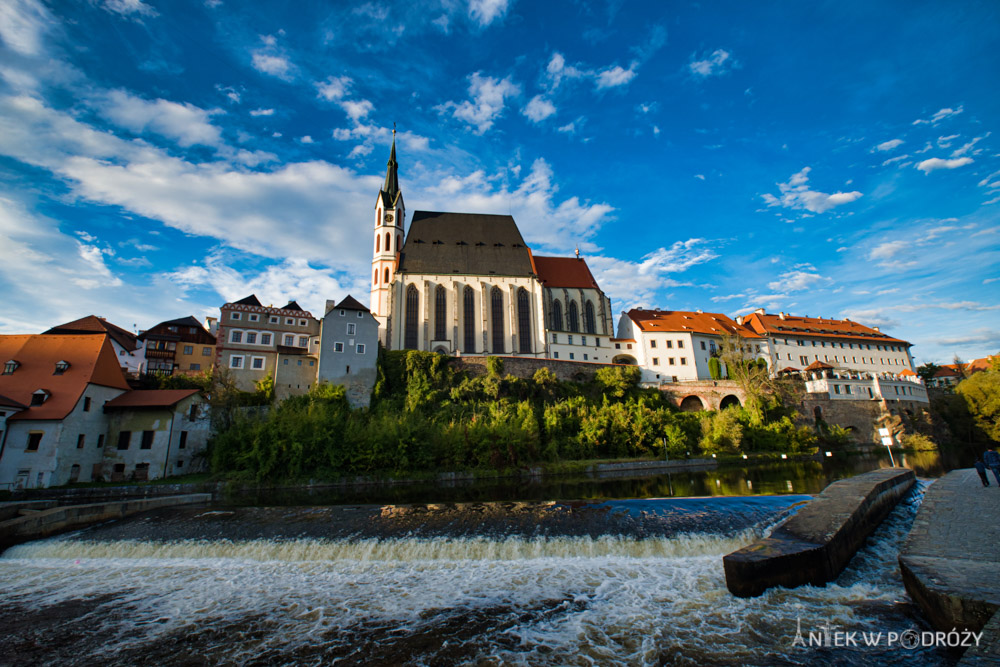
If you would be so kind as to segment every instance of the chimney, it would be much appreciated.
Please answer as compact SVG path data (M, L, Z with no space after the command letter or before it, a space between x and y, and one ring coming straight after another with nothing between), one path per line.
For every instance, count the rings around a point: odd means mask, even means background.
M880 328L876 326L877 327L873 327L873 328L876 332L880 332Z
M765 308L758 308L754 311L756 315L757 314L762 316L767 314Z
M782 312L779 313L779 319L783 321L786 320L786 313L782 311Z
M742 317L744 316L737 316L735 320L737 324L742 326L744 318Z
M697 309L695 312L700 314L704 312L700 309Z

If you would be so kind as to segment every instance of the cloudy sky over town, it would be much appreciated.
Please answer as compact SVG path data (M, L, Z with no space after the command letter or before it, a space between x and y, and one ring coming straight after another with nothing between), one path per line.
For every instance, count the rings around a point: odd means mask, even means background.
M131 329L190 314L201 318L250 293L279 307L292 298L319 315L325 300L352 295L368 302L374 207L396 122L400 181L408 210L511 213L536 255L582 253L618 311L637 306L743 314L757 307L794 314L855 319L912 342L917 363L983 356L1000 349L1000 6L995 2L698 2L455 0L384 2L237 2L233 0L3 0L0 14L0 333L31 333L92 313Z

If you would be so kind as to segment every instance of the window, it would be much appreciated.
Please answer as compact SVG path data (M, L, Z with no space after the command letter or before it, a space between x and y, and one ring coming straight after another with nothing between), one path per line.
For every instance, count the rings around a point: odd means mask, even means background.
M675 365L675 359L674 357L670 357L668 360L670 366L671 364L671 366Z
M527 291L523 287L518 289L517 296L518 331L519 349L520 353L531 353L532 349L531 342L530 311L528 295Z
M561 302L558 300L553 300L552 323L552 328L559 331L563 330L563 314Z
M654 357L652 360L653 365L659 365L659 359Z
M293 346L294 344L294 335L285 335L284 338L284 345L287 346Z
M702 350L706 350L706 345L704 341L700 341L700 349Z
M503 354L505 351L504 339L503 302L503 295L500 287L494 286L491 292L491 314L492 336L492 352L495 354Z
M446 290L442 285L438 285L435 290L435 305L434 340L444 340L447 338L446 329Z
M43 432L32 432L28 434L28 439L26 447L26 451L36 451L38 450L43 436Z
M178 448L183 450L186 446L188 435L188 431L182 431L180 435Z
M405 321L404 330L404 349L417 349L418 341L418 319L419 293L415 285L411 284L407 287L406 294Z
M809 361L807 356L803 355L800 355L800 362L803 366L804 367L809 365Z
M257 314L249 314L248 316L248 320L252 322L256 322L259 321L259 315Z
M587 301L585 305L584 320L584 327L586 332L592 334L596 333L596 325L594 309L592 302Z
M61 375L65 373L68 369L70 365L67 361L61 360L55 364L55 368L54 375Z
M680 365L687 365L687 358L682 357L681 359L680 357Z
M33 406L39 406L43 404L49 395L43 390L39 390L32 394L30 405Z
M191 363L190 366L189 370L201 370L201 364L199 363Z
M105 435L103 434L98 435L97 448L102 449L103 449L105 440Z
M357 354L364 354L365 352L365 345L363 344L359 344L356 346L356 350Z
M141 440L140 449L151 449L155 435L155 431L149 430L144 430L142 434Z
M119 450L127 450L130 445L131 435L131 431L121 431L119 434L117 448Z
M588 356L589 355L585 353L583 356L585 361L589 360Z
M344 350L344 343L342 342L334 342L334 352L342 353Z
M569 305L568 317L569 319L569 330L573 332L579 332L579 324L578 309L575 301L571 301Z
M347 335L355 335L356 333L356 324L354 323L349 323L348 322L346 331Z
M555 359L559 359L559 353L558 351L554 351L553 354L553 358Z
M299 339L299 346L302 347L308 347L308 337L300 336Z
M266 346L270 346L272 339L272 334L268 333L262 333L260 337L260 344Z
M684 347L684 341L682 340L678 340L677 343L677 348L679 349L683 349Z
M13 374L16 369L20 364L15 360L10 360L5 363L3 374L5 375L9 375Z
M179 468L183 468L184 462L183 460L178 460L176 464L176 467Z
M471 286L464 287L463 306L463 325L464 333L463 350L467 353L474 353L476 349L475 340L475 296L474 291Z
M212 348L210 347L203 347L202 352L202 356L211 356L212 352Z
M294 318L286 318L285 321L285 325L290 325L294 326L295 322Z
M241 320L241 313L237 312L232 312L231 315L231 320Z
M651 340L650 342L650 346L652 349L656 349L657 347L657 341L655 340ZM668 342L668 348L669 346L669 340Z
M570 352L572 353L569 353L569 359L572 360L574 359L574 353Z
M84 400L83 411L87 412L90 411L91 405L91 398L89 397L85 397Z
M239 369L243 368L244 356L242 355L231 355L230 359L230 363L229 367L233 369Z
M838 395L841 393L840 386L841 385L835 384L833 385L834 393Z
M581 336L581 345L587 345L587 337L585 336Z
M85 443L85 434L80 434L78 435L77 444L77 449L81 449L84 447Z
M235 330L231 332L230 339L230 343L242 343L242 338L243 332Z
M246 338L246 344L256 344L257 338L257 333L253 332L248 332ZM186 354L189 352L185 352Z
M272 324L278 324L280 320L279 321L279 317L275 316L270 316L268 321Z
M574 342L572 334L567 336L568 340L568 344L572 345Z
M251 368L255 370L264 370L264 365L265 359L262 357L251 357Z
M552 335L552 342L555 344L559 343L558 342L558 334L554 333Z
M303 319L302 319L300 320L299 321L299 326L307 326L308 324L307 320Z
M388 283L389 281L389 268L385 268L384 271L384 283Z
M851 385L845 384L844 387L844 393L847 394L852 394Z

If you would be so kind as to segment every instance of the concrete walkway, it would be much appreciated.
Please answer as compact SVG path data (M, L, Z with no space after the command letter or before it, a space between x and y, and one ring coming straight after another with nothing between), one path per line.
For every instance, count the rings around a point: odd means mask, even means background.
M921 607L935 629L940 631L963 630L981 631L1000 608L1000 491L991 475L991 486L984 488L974 468L951 471L930 485L899 558L901 573L908 593ZM1000 646L997 636L983 636L983 643L988 647L986 656L979 655L980 659L1000 661L1000 654L994 653ZM989 628L997 630L997 623L992 623Z

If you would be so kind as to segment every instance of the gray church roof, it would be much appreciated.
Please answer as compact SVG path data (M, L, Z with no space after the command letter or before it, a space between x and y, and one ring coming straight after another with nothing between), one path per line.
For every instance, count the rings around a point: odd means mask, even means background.
M529 251L512 216L482 214L415 211L400 256L398 272L416 274L444 274L529 276L535 273Z

